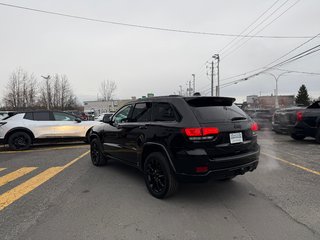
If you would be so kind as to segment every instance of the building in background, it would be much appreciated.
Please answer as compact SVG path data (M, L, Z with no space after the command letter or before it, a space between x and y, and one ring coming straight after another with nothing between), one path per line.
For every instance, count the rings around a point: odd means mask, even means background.
M96 116L97 116L102 113L113 112L115 112L116 111L127 103L135 99L133 98L131 99L114 100L106 101L100 101L102 100L96 101L84 101L84 112L92 114Z

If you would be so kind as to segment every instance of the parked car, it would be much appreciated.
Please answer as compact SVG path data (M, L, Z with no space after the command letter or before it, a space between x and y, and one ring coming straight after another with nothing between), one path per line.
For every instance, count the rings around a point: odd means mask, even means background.
M180 181L204 181L213 178L223 180L229 180L240 174L256 169L259 157L259 147L256 134L257 126L240 108L233 104L235 98L219 97L191 97L169 96L167 97L157 97L134 101L124 106L115 113L107 123L93 127L90 137L91 153L91 159L94 166L101 166L105 164L111 159L119 160L140 170L144 173L146 186L152 196L158 198L163 198L173 194L177 189Z
M290 107L292 108L287 108L276 110L272 118L272 130L277 133L285 134L289 134L290 132L290 126L294 124L296 121L296 113L299 111L301 111L306 108L300 107Z
M300 111L297 111L294 125L291 128L291 137L296 140L302 140L306 137L311 137L315 138L318 143L320 143L320 101L316 101L305 109Z
M258 124L258 128L261 129L271 129L272 127L272 117L273 113L272 110L266 109L255 109L257 110L250 111L248 114L252 119L254 121Z
M52 111L35 111L31 112L18 113L13 116L1 121L0 122L0 144L8 144L11 150L24 150L29 148L32 144L37 142L64 141L70 141L81 140L88 141L90 132L92 127L101 123L94 121L83 121L75 116L64 112Z
M109 118L114 114L112 113L104 113L100 114L97 118L96 116L95 121L99 121L102 122L104 118Z

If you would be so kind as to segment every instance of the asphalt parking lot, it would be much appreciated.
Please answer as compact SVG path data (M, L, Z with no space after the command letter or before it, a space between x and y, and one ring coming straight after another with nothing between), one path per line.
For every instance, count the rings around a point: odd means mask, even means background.
M295 141L284 135L278 135L269 131L261 131L258 136L261 147L260 163L257 170L238 177L229 182L210 181L203 184L183 184L177 194L167 200L159 200L150 196L145 187L143 177L139 171L116 162L112 162L107 166L100 168L95 167L90 163L89 146L81 143L37 146L28 151L18 152L11 152L4 148L0 148L0 239L235 239L320 239L320 145L313 140Z

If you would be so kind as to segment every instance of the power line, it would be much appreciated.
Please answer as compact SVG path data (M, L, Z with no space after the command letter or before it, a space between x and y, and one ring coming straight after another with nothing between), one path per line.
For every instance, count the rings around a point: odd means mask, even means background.
M306 50L298 54L272 66L267 68L266 67L270 65L274 62L286 56L293 51L299 48L309 42L320 34L320 33L319 33L312 38L305 42L301 44L297 47L282 56L276 60L272 62L264 67L258 69L265 69L261 71L251 75L244 78L239 79L220 85L222 89L223 88L236 84L237 84L240 82L247 81L247 80L256 76L271 69L274 69L278 67L298 60L302 58L312 54L316 52L320 51L320 44ZM210 89L207 89L202 92L205 92L209 90Z
M256 76L271 69L273 69L279 66L282 66L286 64L290 63L307 56L316 52L320 51L320 45L318 45L316 46L311 48L290 58L279 63L264 70L249 76L245 78L240 79L229 82L222 85L220 86L225 86L231 84L231 85L234 84L244 81L246 81L251 78ZM316 49L317 48L319 49Z
M261 19L264 15L276 5L280 0L277 0L265 11L256 19L246 28L239 34L241 34L245 33L248 29ZM286 0L282 5L275 10L265 18L251 30L247 33L244 35L247 35L254 31L254 30L262 24L268 19L275 13L285 4L290 0ZM224 49L229 45L231 45L230 49L237 44L237 43L242 41L243 37L234 43L233 44L231 43L240 37L236 37L230 42L222 49L219 51L221 55L222 54L228 51L228 48L225 52Z
M288 11L300 1L302 0L298 0L295 2L279 15L274 19L253 35L254 36L259 33L261 32L275 21L278 19L284 14ZM224 59L225 59L229 56L234 52L241 48L244 45L250 40L254 37L247 37L243 43L239 45L235 48L227 53L223 58ZM287 2L286 0L285 4ZM249 36L248 34L247 36ZM244 39L243 37L242 39Z
M295 73L299 73L313 75L320 75L320 73L310 72L301 71L293 70L284 69L278 68L274 68L274 69L287 72Z
M306 38L310 38L310 36L284 36L262 35L243 35L239 34L217 33L211 32L195 31L178 29L170 28L159 27L144 25L133 24L129 23L112 21L93 18L84 17L76 15L67 14L63 13L39 9L27 7L15 5L0 2L1 7L2 6L20 9L30 11L53 15L83 20L87 21L103 23L128 27L138 28L145 29L163 31L181 33L189 34L206 35L222 37L236 37L255 38L278 39L293 39Z
M267 68L269 66L283 58L287 56L296 50L300 48L316 38L318 38L320 35L320 33L317 34L311 38L304 42L299 45L288 52L279 57L263 67L258 68L247 72L242 74L235 75L227 78L222 79L221 81L223 81L238 77L245 75L248 75L246 74L250 73Z

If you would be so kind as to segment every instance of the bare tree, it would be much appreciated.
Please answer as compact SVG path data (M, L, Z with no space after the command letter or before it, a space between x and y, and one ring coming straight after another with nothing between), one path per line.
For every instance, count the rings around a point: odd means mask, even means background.
M64 75L55 74L52 79L48 80L45 81L41 89L40 102L42 106L46 106L48 103L49 100L49 107L58 110L64 110L74 108L78 107L77 106L77 101L75 96L74 95L67 77L68 76Z
M114 93L117 87L116 83L113 81L107 80L106 82L105 80L100 83L100 87L99 91L101 95L103 101L107 101L112 100Z
M33 74L30 75L25 71L21 68L16 69L11 75L7 84L7 88L6 88L3 101L6 108L8 109L21 110L35 106L37 94L37 81Z

